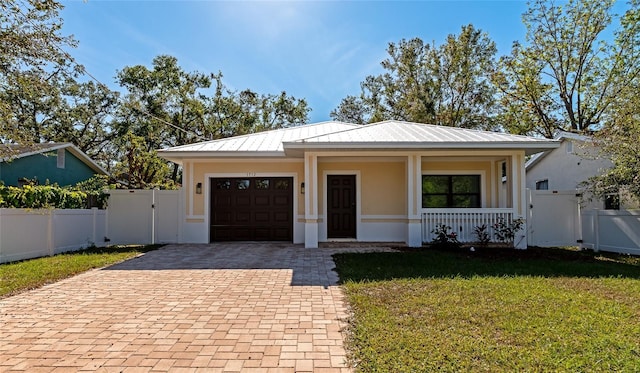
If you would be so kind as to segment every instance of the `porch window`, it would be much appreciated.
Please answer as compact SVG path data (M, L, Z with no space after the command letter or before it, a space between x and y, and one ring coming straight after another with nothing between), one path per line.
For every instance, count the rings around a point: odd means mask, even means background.
M422 208L477 208L481 207L480 175L422 175Z

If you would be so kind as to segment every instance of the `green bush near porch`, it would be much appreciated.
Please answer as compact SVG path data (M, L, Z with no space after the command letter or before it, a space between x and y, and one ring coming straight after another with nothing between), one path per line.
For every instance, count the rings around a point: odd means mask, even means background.
M358 372L491 371L637 371L640 361L640 258L597 254L555 249L531 249L526 251L504 250L496 252L468 253L429 250L417 252L352 254L339 254L334 256L352 313L347 341L351 361Z

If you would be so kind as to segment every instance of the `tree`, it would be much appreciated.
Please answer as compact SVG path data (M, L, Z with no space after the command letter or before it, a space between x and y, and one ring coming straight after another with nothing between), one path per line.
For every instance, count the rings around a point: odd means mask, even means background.
M116 133L112 128L112 121L119 103L119 93L112 91L104 85L92 81L81 83L69 78L61 89L63 98L53 113L55 124L48 128L46 140L72 143L96 161L110 170L114 148L112 141L116 138Z
M300 99L287 95L284 91L279 94L259 94L249 89L238 92L233 91L224 86L222 72L214 76L215 84L215 94L207 100L206 111L206 124L203 136L209 139L216 139L275 129L302 124L308 121L308 114L310 109L304 99Z
M71 37L61 35L62 21L58 14L63 5L53 0L7 0L0 3L0 141L5 142L16 142L25 143L41 141L41 125L48 120L59 99L56 95L61 81L78 73L81 67L75 65L68 54L64 49L75 47L77 42ZM0 146L0 152L7 149Z
M117 74L118 83L127 90L117 113L116 134L121 137L130 134L144 140L144 144L136 143L137 147L149 153L161 148L183 145L206 139L214 139L300 124L307 121L309 109L305 100L296 99L283 92L277 95L271 94L258 94L248 89L238 92L231 91L222 83L222 73L215 74L183 71L175 57L163 55L154 58L151 69L141 65L126 67ZM174 163L170 179L177 183L180 168ZM213 96L206 95L215 81Z
M614 166L602 174L591 178L583 184L594 196L601 198L610 194L616 194L623 191L640 200L640 113L638 109L640 105L640 97L637 93L640 88L640 83L620 93L627 97L612 116L606 127L596 134L596 142L601 150L600 156L610 159Z
M613 44L602 40L602 33L612 22L611 8L614 0L570 0L562 6L549 1L535 0L529 3L529 8L523 16L523 22L527 28L526 45L515 42L511 54L500 59L499 69L494 76L494 81L501 93L501 103L504 108L502 122L508 131L523 134L537 134L551 138L558 129L578 132L595 130L602 126L604 117L627 82L640 74L637 38L632 34L637 33L637 27L626 26L616 31L617 43ZM634 0L632 7L637 7L638 1Z
M620 87L607 112L604 128L595 134L595 139L601 150L601 156L609 158L614 166L603 174L589 179L584 185L596 196L601 198L609 194L616 194L620 191L626 192L640 201L640 94L640 74L626 76L624 85ZM624 64L635 62L640 54L640 1L635 0L630 3L630 7L621 20L622 27L616 34L616 44L621 45L635 45L633 52L624 55Z
M144 138L136 135L131 132L128 132L116 140L123 153L119 161L115 166L113 170L112 175L117 182L125 182L127 188L136 189L149 189L157 187L163 189L172 189L176 186L170 178L170 170L167 162L158 157L155 149L148 149L148 145Z
M426 44L420 39L402 40L397 44L391 42L387 50L390 57L380 63L386 72L377 76L368 76L361 84L361 93L359 97L349 95L331 114L332 119L359 123L372 122L389 119L428 123L458 127L475 128L491 126L494 100L493 86L489 83L490 72L494 69L496 49L495 44L486 34L470 25L463 26L459 35L449 35L443 45L437 47Z

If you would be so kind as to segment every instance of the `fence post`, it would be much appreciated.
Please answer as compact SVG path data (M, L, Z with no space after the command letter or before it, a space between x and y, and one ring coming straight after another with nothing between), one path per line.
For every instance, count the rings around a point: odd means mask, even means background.
M155 236L156 226L155 228L156 220L156 197L156 189L154 189L150 192L152 192L151 217L151 245L155 244Z
M595 244L594 251L597 252L600 250L600 235L599 228L600 210L595 208L594 213L594 224Z
M91 208L92 212L92 242L95 246L97 241L97 239L96 241L97 217L97 211L98 211L97 207L93 207Z
M54 209L48 209L47 236L47 246L49 253L50 257L54 255L54 234L53 219Z

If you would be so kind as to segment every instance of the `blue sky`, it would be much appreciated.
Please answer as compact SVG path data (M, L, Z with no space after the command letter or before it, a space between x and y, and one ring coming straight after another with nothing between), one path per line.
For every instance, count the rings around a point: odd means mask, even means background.
M448 34L459 33L461 27L470 23L486 32L497 44L500 54L508 54L513 40L524 40L525 32L520 16L527 8L525 1L360 1L270 2L174 1L64 1L65 8L61 14L64 21L63 34L73 34L80 44L71 53L95 78L119 91L114 79L117 70L139 64L150 66L154 57L163 53L174 56L186 71L222 72L226 86L238 90L249 88L260 93L277 93L284 91L298 98L305 98L312 109L310 114L311 122L328 120L330 111L336 107L346 95L360 93L359 83L368 75L381 73L380 63L386 56L387 43L415 37L440 45Z

